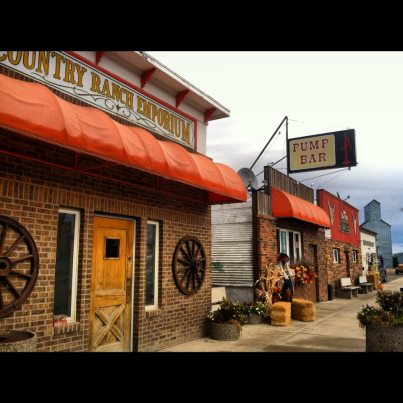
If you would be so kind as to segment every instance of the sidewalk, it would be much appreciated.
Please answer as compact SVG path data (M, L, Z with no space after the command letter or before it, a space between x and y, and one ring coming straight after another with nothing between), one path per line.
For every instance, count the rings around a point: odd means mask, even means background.
M202 338L161 350L161 352L365 352L365 330L359 327L359 323L355 316L362 306L368 304L378 306L375 302L376 292L368 294L360 294L352 299L337 299L316 304L316 320L312 322L303 322L292 320L290 325L283 327L264 324L243 326L240 339L233 341L219 341L208 338ZM385 290L399 291L403 284L403 277L383 284Z

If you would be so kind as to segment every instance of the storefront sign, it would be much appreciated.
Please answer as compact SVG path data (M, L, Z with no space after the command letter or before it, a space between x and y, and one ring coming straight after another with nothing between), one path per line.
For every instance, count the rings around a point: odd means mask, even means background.
M114 78L71 55L65 52L51 51L0 51L0 64L42 83L107 112L115 115L137 125L153 131L176 142L194 149L195 145L195 126L196 122L180 114L152 98Z
M287 164L288 172L298 172L346 167L357 165L356 159L355 136L355 131L353 129L341 131L297 138L292 139L288 139L287 146Z
M363 245L368 246L374 247L375 245L373 244L375 243L370 241L364 240L363 241Z

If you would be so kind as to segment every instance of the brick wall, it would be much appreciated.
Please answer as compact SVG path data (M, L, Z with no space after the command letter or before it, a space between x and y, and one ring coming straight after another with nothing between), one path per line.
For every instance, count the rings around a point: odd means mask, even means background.
M337 241L330 240L326 240L326 251L328 259L328 274L329 284L332 284L337 290L340 286L339 278L348 277L346 270L346 261L345 252L347 252L349 257L350 275L351 281L353 285L357 283L359 275L362 275L362 258L360 245L354 245ZM340 250L340 258L339 263L333 263L333 249L336 248ZM356 263L353 263L352 251L356 251L358 256Z
M210 249L211 237L210 207L204 202L205 193L187 186L164 180L145 173L120 167L105 168L109 175L121 178L123 174L125 181L143 185L138 188L86 176L77 172L64 170L10 156L1 155L2 167L0 174L0 214L20 222L31 234L38 249L40 261L39 275L33 291L23 306L5 317L0 318L0 330L13 329L36 331L38 335L38 351L87 351L89 346L89 321L92 257L93 219L95 213L125 216L136 220L133 322L133 351L155 351L182 342L201 337L204 331L204 318L210 309L211 297ZM58 211L60 207L79 209L81 213L81 226L78 277L77 323L66 326L53 326L53 307ZM194 296L186 296L179 292L174 282L172 272L172 258L177 242L186 235L198 236L206 251L208 268L203 286ZM146 313L144 308L145 288L146 223L148 219L160 221L160 261L158 310ZM72 153L40 142L20 137L14 133L0 131L0 149L73 166ZM167 195L168 190L174 195Z
M313 262L311 254L310 245L317 245L318 267L318 275L317 284L301 285L296 285L294 296L300 298L311 300L317 303L317 293L316 289L318 286L319 302L328 300L327 289L328 280L325 255L325 242L324 229L316 226L312 224L293 219L283 219L277 218L267 215L257 215L257 222L258 261L258 268L266 267L267 263L276 263L277 251L276 229L279 228L289 230L297 231L301 233L301 237L303 257Z

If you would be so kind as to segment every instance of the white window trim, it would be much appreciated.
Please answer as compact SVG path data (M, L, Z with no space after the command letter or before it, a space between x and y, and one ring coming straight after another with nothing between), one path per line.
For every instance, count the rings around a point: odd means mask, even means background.
M352 257L353 263L357 263L358 259L358 252L354 250L352 252Z
M156 234L155 251L154 272L154 304L152 305L145 305L145 310L154 310L158 309L158 301L159 297L158 292L159 286L158 282L159 272L159 222L149 220L151 221L147 221L147 226L150 225L155 225L156 227Z
M298 231L289 230L278 228L279 232L279 243L280 241L279 249L281 252L281 232L285 232L286 234L286 253L289 257L290 256L289 235L289 233L292 233L294 243L293 252L295 259L297 255L296 251L296 247L295 234L299 234L298 235L299 238L298 243L300 254L299 259L302 259L302 250L301 237L301 233Z
M340 261L340 254L339 249L335 248L333 248L333 263L339 263Z
M71 316L67 318L68 322L76 322L77 297L77 291L78 269L79 242L80 226L80 211L76 210L61 208L63 209L59 209L59 213L62 213L75 215L75 226L74 233L73 256L72 279L71 311Z

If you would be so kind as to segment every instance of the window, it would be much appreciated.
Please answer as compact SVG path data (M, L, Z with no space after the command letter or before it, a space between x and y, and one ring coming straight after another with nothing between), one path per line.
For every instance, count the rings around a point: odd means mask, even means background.
M147 244L146 267L146 302L145 300L146 309L156 309L158 306L158 262L159 258L158 254L159 248L159 223L149 221L147 224Z
M357 263L358 259L358 252L354 250L353 249L352 254L353 263Z
M334 248L333 251L333 263L339 263L340 261L340 253L339 249Z
M106 236L105 241L105 259L119 259L120 242L120 238L107 238Z
M278 252L287 254L290 258L290 263L300 260L302 258L301 251L301 236L299 232L292 231L279 229L277 232L277 238Z
M77 280L78 266L79 237L80 215L78 211L63 209L59 210L57 239L56 262L55 287L54 306L54 315L62 315L66 316L68 321L76 321L76 315Z

